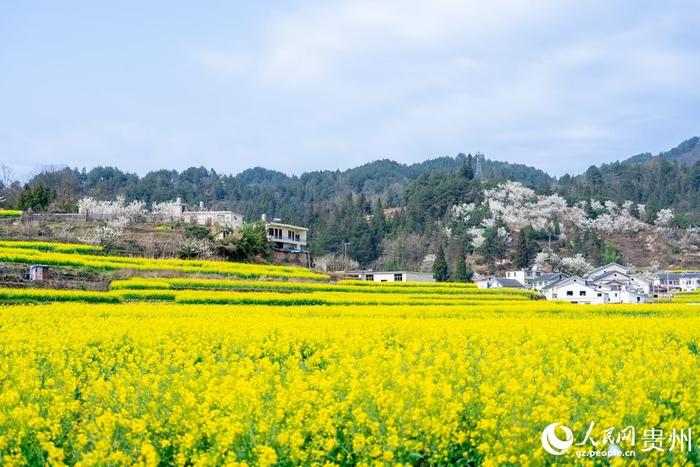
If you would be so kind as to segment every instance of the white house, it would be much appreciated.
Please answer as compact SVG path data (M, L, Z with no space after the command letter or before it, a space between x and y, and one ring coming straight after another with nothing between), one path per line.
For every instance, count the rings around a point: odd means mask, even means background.
M676 291L682 291L686 292L700 289L700 272L696 271L692 272L679 272L681 273L666 272L658 273L653 282L654 287L666 292L675 290Z
M344 274L349 278L365 281L384 282L435 282L433 275L429 273L406 271L352 271Z
M240 228L243 222L243 216L232 211L185 211L182 216L182 220L187 223L209 226L219 226L234 230Z
M522 283L517 280L512 278L508 278L492 276L481 278L474 280L478 288L517 288L521 289L526 287Z
M612 273L620 273L629 276L628 270L623 266L616 263L610 263L603 266L592 270L585 275L586 280L597 280L602 277Z
M505 278L508 279L512 279L517 281L523 286L530 288L536 279L541 276L541 273L536 265L532 268L525 268L518 270L507 271Z
M626 268L616 263L610 264L594 269L583 277L574 276L560 278L558 281L547 275L541 275L535 283L535 287L549 300L565 300L573 303L590 304L621 303L644 303L649 301L648 296L652 288L652 282L642 277L632 276Z
M675 290L679 291L682 290L680 283L683 277L683 273L672 273L664 272L657 275L654 281L654 286L664 292Z
M620 293L620 303L648 303L652 301L647 294L641 293L637 291L631 290L622 290Z
M277 249L290 251L306 251L307 247L308 228L282 223L280 219L276 218L271 222L266 222L267 237L274 245ZM262 220L265 221L265 215L263 215Z
M553 283L569 277L569 275L564 273L543 273L535 279L532 285L534 290L541 291L545 287Z
M231 230L236 230L243 224L243 215L232 211L212 211L208 210L204 207L204 203L200 201L199 206L197 210L190 210L179 196L175 202L168 203L167 210L158 214L164 220L182 221L188 223L209 226L219 226Z
M630 282L631 276L625 273L618 271L611 271L599 275L595 277L586 276L586 279L594 282L597 284L605 284L611 282L617 282L622 284L626 284Z
M578 276L572 276L551 284L543 288L540 292L549 300L554 300L567 301L577 304L604 304L609 302L608 296L605 292L597 290L593 284Z
M629 282L630 288L641 292L646 295L651 295L653 290L653 280L648 279L644 277L638 276L632 276Z
M683 273L679 279L679 284L682 291L692 291L696 290L700 288L700 272L690 272L688 273Z
M628 269L616 263L611 263L593 270L584 277L589 281L597 285L599 290L610 290L610 303L639 303L647 301L646 296L652 294L652 281L640 276L633 276ZM645 298L643 301L641 297Z

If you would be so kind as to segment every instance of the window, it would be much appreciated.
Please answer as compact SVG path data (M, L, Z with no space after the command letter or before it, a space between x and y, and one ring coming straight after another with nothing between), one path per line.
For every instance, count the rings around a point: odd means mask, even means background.
M372 274L367 274L366 277L366 281L374 281L374 275Z
M574 295L573 292L574 291L566 291L566 295L568 296L572 296Z
M583 290L579 292L579 296L586 296L586 292L587 291Z
M598 293L597 295L598 297L602 297L602 293Z
M394 274L394 281L398 282L402 282L403 280L403 274L401 273L396 273L398 274Z

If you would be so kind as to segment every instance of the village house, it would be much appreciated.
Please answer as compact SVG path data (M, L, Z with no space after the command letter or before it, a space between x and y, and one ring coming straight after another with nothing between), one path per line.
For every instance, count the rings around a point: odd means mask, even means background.
M527 288L531 288L534 283L541 274L537 266L533 266L532 268L524 268L519 270L511 271L507 271L505 278L508 279L512 279L518 281L523 287Z
M611 263L592 270L582 277L575 276L563 278L550 282L538 289L548 300L564 300L574 303L596 304L609 303L643 303L648 302L652 287L651 281L639 276L632 276L627 268L616 263Z
M482 278L476 279L475 282L478 288L516 288L521 289L526 288L521 282L513 278L490 276Z
M602 304L609 303L609 296L603 291L597 290L596 286L592 283L579 276L571 276L544 287L540 292L549 300L554 300L567 301L576 304Z
M532 285L532 288L537 291L541 291L545 287L551 284L559 281L566 278L571 277L567 274L563 273L543 273L535 279Z
M243 215L232 211L211 211L206 209L203 202L200 202L198 210L189 210L186 205L182 203L181 198L177 198L175 204L174 213L175 217L184 222L188 223L201 225L210 227L217 226L223 227L228 230L236 230L243 224Z
M355 279L364 281L385 282L435 282L433 275L429 273L406 271L352 271L342 274L351 279Z
M693 291L700 288L700 272L693 273L686 273L682 274L679 280L682 291Z
M627 277L629 277L628 270L623 266L616 263L611 263L594 269L588 272L585 276L586 279L591 280L598 280L602 278L607 276L612 275L611 277L618 277L617 274Z
M655 289L662 293L667 293L673 291L682 291L687 292L696 290L700 288L700 272L684 272L680 273L664 272L658 274L654 280L653 285Z
M275 249L293 252L301 252L307 250L307 246L308 228L282 223L280 218L276 218L271 222L267 222L265 214L262 214L262 220L264 221L268 239L274 244Z

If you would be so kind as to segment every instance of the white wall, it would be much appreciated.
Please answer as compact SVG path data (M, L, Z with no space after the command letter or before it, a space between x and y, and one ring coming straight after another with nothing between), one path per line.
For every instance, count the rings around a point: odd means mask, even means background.
M562 287L556 287L547 291L548 299L560 300L578 303L600 304L608 302L607 295L603 292L596 291L592 288L578 283L572 282Z

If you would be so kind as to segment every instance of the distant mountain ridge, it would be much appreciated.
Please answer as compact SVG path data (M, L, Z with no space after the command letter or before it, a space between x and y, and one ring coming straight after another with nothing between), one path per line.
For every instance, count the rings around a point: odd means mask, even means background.
M696 136L684 141L680 144L667 152L663 152L655 156L651 153L642 153L629 158L623 161L623 163L630 164L641 164L662 158L673 161L686 166L693 165L700 160L700 137Z

